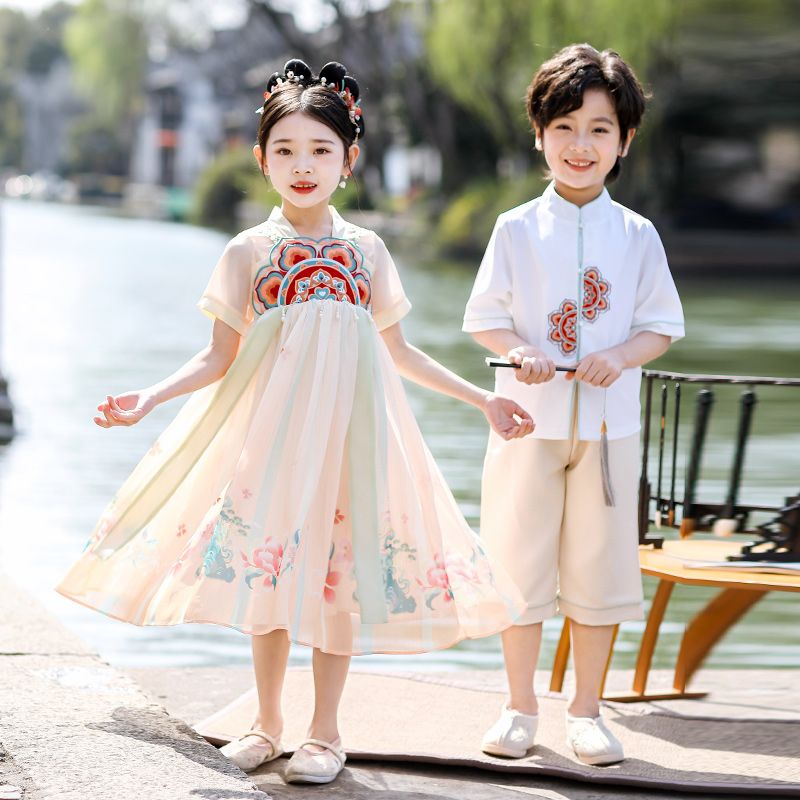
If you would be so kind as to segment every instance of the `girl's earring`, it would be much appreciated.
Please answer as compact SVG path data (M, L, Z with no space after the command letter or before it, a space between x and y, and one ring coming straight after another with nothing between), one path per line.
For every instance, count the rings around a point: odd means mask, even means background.
M338 185L342 189L346 188L347 185L346 180L346 176L342 176L342 177Z

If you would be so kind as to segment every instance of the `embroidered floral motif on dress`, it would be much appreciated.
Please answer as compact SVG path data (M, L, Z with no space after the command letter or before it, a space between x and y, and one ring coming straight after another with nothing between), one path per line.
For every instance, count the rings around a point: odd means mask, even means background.
M268 536L260 546L254 549L250 558L245 552L240 551L241 561L246 570L245 581L248 587L253 590L253 580L263 577L263 585L273 589L277 587L279 577L292 569L294 560L300 541L300 532L296 530L291 539L291 543L285 550L283 545L272 537Z
M255 277L253 295L253 307L257 315L261 315L271 308L315 300L335 300L369 308L371 301L371 286L369 274L363 267L363 255L358 247L342 239L328 238L316 241L305 239L281 239L271 249L268 263L259 269Z
M548 315L548 339L559 347L562 354L567 355L574 353L577 347L576 327L578 310L576 301L566 298L557 309ZM610 297L611 283L604 279L598 267L589 267L584 270L583 283L583 294L581 312L582 318L591 323L595 322L599 316L610 308Z

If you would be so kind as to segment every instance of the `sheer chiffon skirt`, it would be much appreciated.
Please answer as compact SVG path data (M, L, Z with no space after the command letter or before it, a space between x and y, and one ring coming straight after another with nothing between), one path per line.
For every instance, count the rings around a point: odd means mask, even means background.
M447 647L462 639L485 636L508 627L525 607L517 590L498 565L490 565L479 540L467 524L425 444L409 406L401 380L368 311L336 301L313 301L268 311L251 326L228 373L219 382L195 393L131 474L101 518L81 557L57 588L62 594L111 616L139 625L168 625L208 621L257 635L284 628L292 640L338 654L423 652Z

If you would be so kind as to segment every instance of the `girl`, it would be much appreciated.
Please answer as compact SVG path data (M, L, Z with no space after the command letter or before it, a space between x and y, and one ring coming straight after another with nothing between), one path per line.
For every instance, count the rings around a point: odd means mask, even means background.
M484 636L508 627L522 606L505 573L492 571L479 542L466 523L424 443L405 397L400 375L481 408L496 434L505 440L529 434L534 423L521 406L470 385L406 342L399 324L410 308L392 260L379 236L342 219L328 201L355 166L364 129L357 82L338 63L327 64L316 78L302 61L292 60L268 81L254 156L283 200L267 221L234 237L224 252L198 305L215 320L209 345L173 375L150 388L107 398L94 422L103 427L135 424L160 403L185 393L194 393L129 478L102 517L83 554L58 589L62 594L114 617L140 625L215 622L251 634L260 709L252 731L222 750L246 771L282 754L280 692L292 641L313 647L315 707L307 741L298 746L285 772L288 782L328 783L337 776L346 761L337 726L337 709L352 654L411 653L449 647L463 638Z

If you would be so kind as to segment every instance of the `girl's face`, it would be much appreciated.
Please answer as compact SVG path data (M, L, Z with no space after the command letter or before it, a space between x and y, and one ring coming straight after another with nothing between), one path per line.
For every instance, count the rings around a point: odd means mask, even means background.
M257 144L254 153L264 173L269 176L274 187L286 203L297 209L310 209L322 204L326 205L342 177L348 175L358 156L359 150L357 145L350 146L348 167L343 143L336 133L322 122L298 111L290 114L278 121L270 131L263 156Z
M596 198L603 190L606 177L614 166L617 158L626 156L636 130L630 130L623 143L615 109L608 92L598 87L584 92L582 105L577 109L552 120L543 131L537 131L536 148L542 150L547 164L554 178L556 189L561 196L577 205L582 205Z

